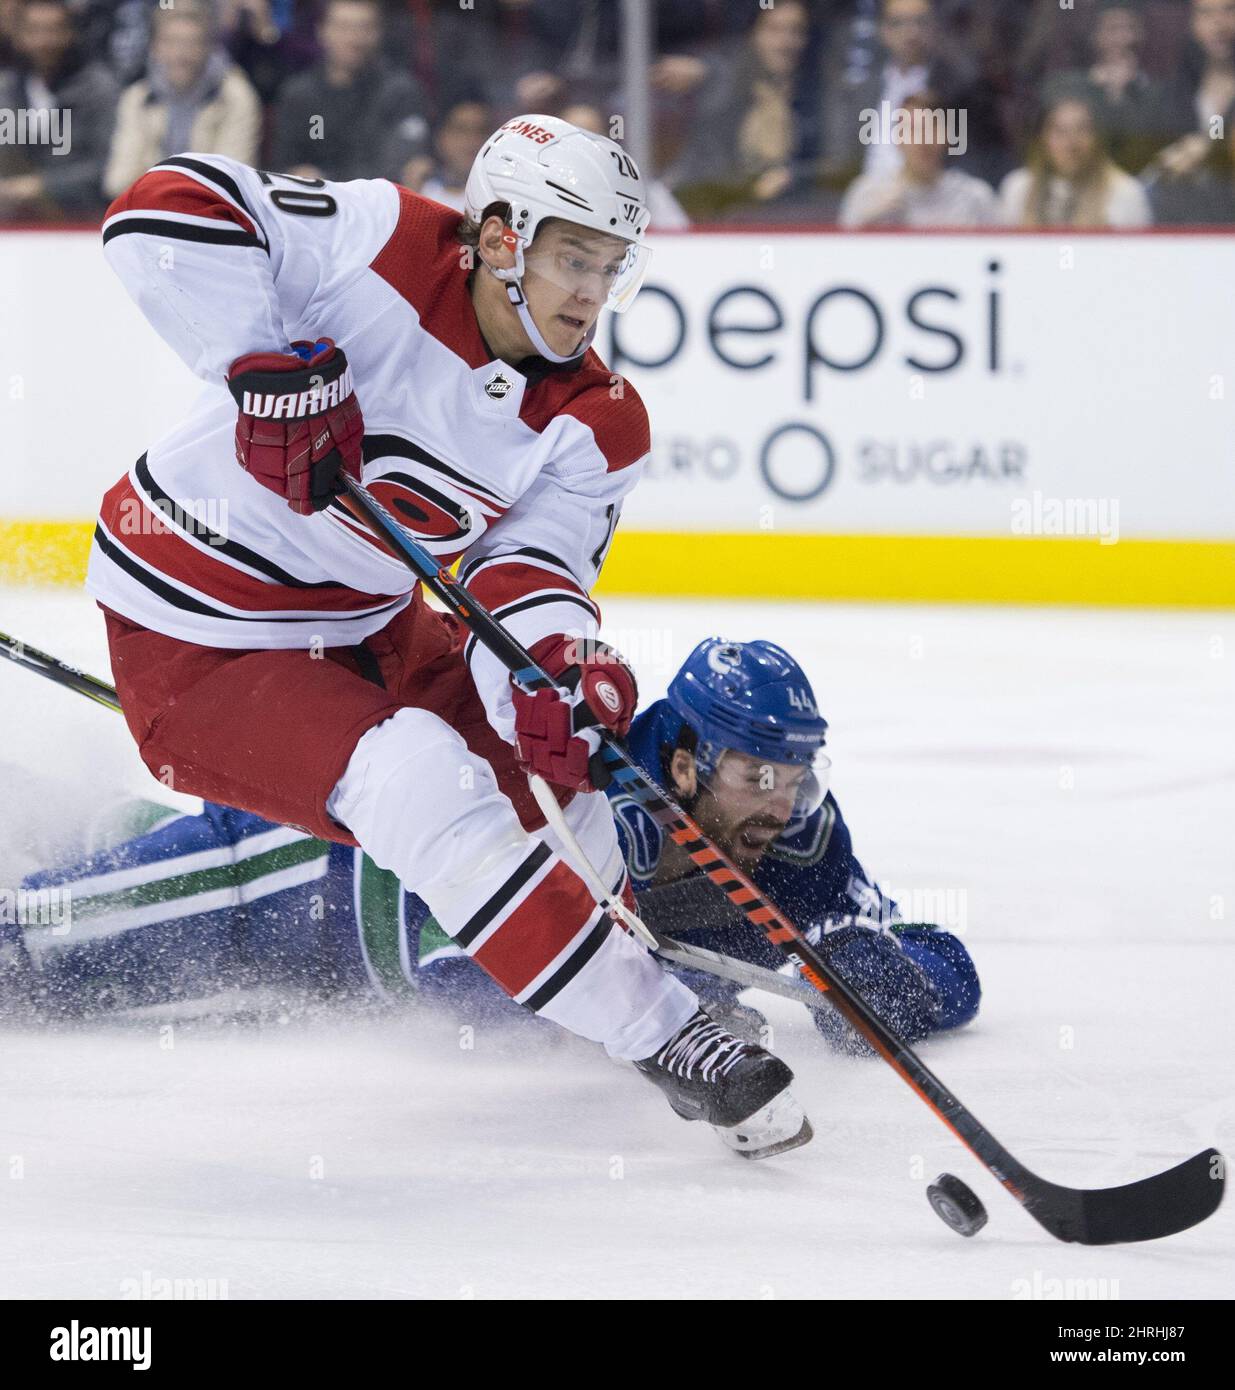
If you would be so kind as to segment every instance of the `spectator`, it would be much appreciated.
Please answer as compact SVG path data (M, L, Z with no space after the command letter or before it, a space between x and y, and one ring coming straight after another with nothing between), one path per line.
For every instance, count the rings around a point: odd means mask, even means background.
M483 94L494 109L503 115L529 111L558 115L572 100L616 104L623 73L621 63L623 8L616 0L471 0L464 6L453 0L440 6L434 37L439 54L450 54L450 62L440 64L436 79L444 108L470 94ZM687 43L696 49L747 26L761 0L657 0L651 4L654 52L679 54Z
M749 0L659 0L655 8L656 26L655 56L648 75L653 94L653 144L656 168L671 168L681 156L692 128L698 92L718 68L723 72L728 56L739 48L759 9ZM847 8L854 0L812 0L815 23L826 30L836 8Z
M818 80L809 58L810 14L802 0L780 0L772 9L760 10L745 43L723 67L719 66L701 96L694 125L681 159L670 180L684 207L695 216L709 216L743 204L768 205L785 196L814 171L814 142L816 134L811 103L817 96Z
M375 0L330 0L317 30L323 59L313 67L286 80L274 106L275 132L272 161L275 168L304 177L323 177L334 180L381 176L398 179L406 175L409 158L427 153L429 132L423 91L409 75L390 69L379 55L383 34L381 11Z
M651 215L649 226L654 230L679 230L690 226L690 219L667 186L659 179L650 176L645 172L645 177L648 205ZM568 106L560 113L563 119L595 134L610 135L602 114L597 107L579 103Z
M122 88L138 80L146 71L153 18L160 7L156 0L70 0L77 18L84 46L95 58L108 66Z
M1209 143L1207 161L1189 173L1173 174L1160 167L1154 168L1145 178L1155 222L1166 225L1229 225L1235 222L1235 103L1224 114L1221 137Z
M1074 88L1086 85L1100 112L1102 125L1114 161L1130 172L1139 172L1159 150L1186 131L1191 122L1187 109L1173 96L1167 83L1147 75L1143 62L1146 29L1140 0L1101 0L1091 35L1091 62L1086 70L1067 75L1062 84Z
M841 84L828 106L825 158L829 173L845 182L860 170L870 175L896 172L902 161L899 147L883 142L864 145L861 141L864 111L896 110L901 109L906 99L931 87L945 104L968 107L962 94L969 75L941 58L934 0L881 0L879 30L884 62L868 70L859 69L855 78Z
M312 0L220 0L218 12L219 34L224 45L252 82L263 102L270 103L289 74L308 68L318 57L314 22L315 5Z
M1078 19L1074 6L1062 7L1058 0L1029 0L1016 8L1022 12L1022 28L1015 59L1015 67L1023 88L1039 92L1050 76L1082 68L1085 64L1085 29Z
M1197 127L1207 133L1211 123L1225 112L1235 100L1235 0L1192 0L1190 12L1191 30L1196 50L1191 62L1195 79L1191 94Z
M1184 178L1199 171L1210 157L1214 138L1221 138L1221 117L1235 99L1235 0L1190 0L1190 26L1193 46L1187 61L1187 72L1177 84L1179 100L1186 102L1192 131L1163 150L1154 162L1152 175L1163 174L1169 178Z
M16 20L14 43L17 65L0 74L0 108L10 112L43 113L33 124L36 138L20 145L0 144L0 217L96 214L102 207L100 184L118 96L118 84L104 65L88 60L78 44L74 19L63 0L28 0Z
M464 191L471 165L484 142L494 130L494 119L490 108L482 100L461 100L453 105L433 135L434 161L427 176L419 184L418 191L424 196L461 212L464 207Z
M999 192L1000 219L1005 225L1024 227L1093 227L1134 228L1148 226L1152 220L1148 199L1140 184L1111 160L1103 142L1093 102L1087 94L1078 90L1075 94L1059 93L1045 108L1038 137L1033 146L1027 166L1007 175Z
M842 226L964 227L989 225L996 220L996 199L993 190L982 180L949 165L945 133L929 119L940 107L938 95L928 89L906 99L902 108L913 121L910 139L901 146L903 158L900 170L860 175L848 188L841 205L839 220Z
M567 39L561 15L554 16L554 24L544 23L534 0L475 0L470 6L442 5L433 12L433 24L426 30L403 20L403 42L395 48L407 57L404 65L416 71L412 60L431 46L439 60L434 65L434 109L443 111L473 96L485 101L501 120L516 112L533 111L555 114L565 95L565 82L555 73Z
M0 0L0 70L12 65L16 59L16 53L13 46L19 13L21 8L21 0Z
M104 180L105 191L114 198L146 170L166 156L189 150L226 155L248 164L256 163L261 127L261 104L250 82L217 43L210 13L181 1L177 8L155 12L148 76L127 88L121 99L114 138Z

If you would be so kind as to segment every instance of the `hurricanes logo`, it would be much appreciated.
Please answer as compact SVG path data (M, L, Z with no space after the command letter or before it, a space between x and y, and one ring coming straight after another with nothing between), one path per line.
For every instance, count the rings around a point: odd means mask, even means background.
M537 144L542 145L553 142L555 138L553 133L527 119L508 121L502 128L503 131L508 131L522 135Z
M495 400L503 400L513 388L513 384L506 376L499 372L489 379L484 388L486 395Z

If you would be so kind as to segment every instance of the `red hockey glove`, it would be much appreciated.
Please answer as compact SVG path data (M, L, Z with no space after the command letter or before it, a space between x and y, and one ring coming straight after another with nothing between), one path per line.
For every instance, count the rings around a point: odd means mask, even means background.
M516 748L518 760L527 773L537 773L548 782L578 791L600 790L609 779L599 761L589 770L589 761L596 750L595 737L590 741L580 731L600 725L621 737L628 731L637 706L637 687L634 673L621 655L605 644L592 639L555 635L543 638L529 650L536 663L566 690L543 688L532 694L514 688Z
M228 386L240 409L235 435L237 462L259 482L284 498L296 513L307 516L325 507L340 490L339 473L344 470L357 479L361 477L363 421L345 354L325 337L314 343L294 342L292 354L254 353L237 358L229 371Z

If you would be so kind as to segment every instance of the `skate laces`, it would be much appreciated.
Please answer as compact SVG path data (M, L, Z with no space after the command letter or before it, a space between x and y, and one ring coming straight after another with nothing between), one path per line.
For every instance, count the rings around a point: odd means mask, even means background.
M723 1075L752 1050L748 1044L723 1028L702 1011L663 1048L656 1060L660 1066L689 1080L698 1072L701 1079L710 1082Z

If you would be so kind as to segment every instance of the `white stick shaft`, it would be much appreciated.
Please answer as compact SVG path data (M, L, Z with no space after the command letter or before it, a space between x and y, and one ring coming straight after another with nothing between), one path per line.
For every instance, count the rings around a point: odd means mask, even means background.
M603 882L570 827L551 789L539 775L531 774L529 780L534 795L546 820L561 841L576 870L583 879L599 905L630 929L636 937L653 949L658 945L657 939L637 916L627 908L619 896L613 895Z

